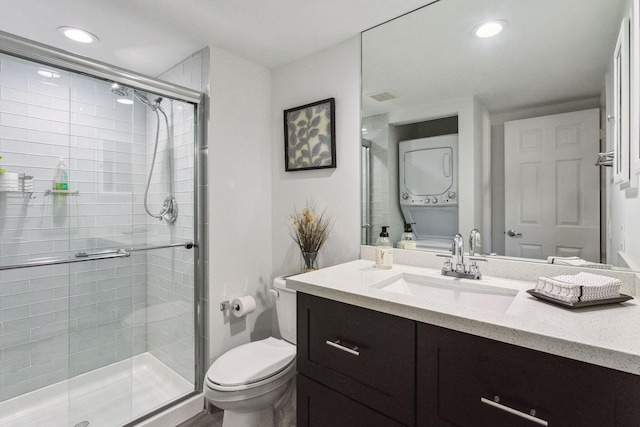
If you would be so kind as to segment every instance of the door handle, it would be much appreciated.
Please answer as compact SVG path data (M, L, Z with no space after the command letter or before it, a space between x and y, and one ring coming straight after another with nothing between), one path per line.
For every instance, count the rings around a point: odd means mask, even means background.
M506 232L506 234L510 237L522 237L523 235L523 234L512 229L511 229Z

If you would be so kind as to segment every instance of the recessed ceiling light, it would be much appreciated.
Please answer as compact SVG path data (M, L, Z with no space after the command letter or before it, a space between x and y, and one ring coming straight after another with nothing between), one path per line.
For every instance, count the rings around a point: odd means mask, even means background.
M482 24L475 28L473 32L476 37L481 38L487 38L496 36L504 30L508 24L506 21L500 20L494 20Z
M38 70L38 74L43 77L56 79L61 77L59 73L50 70L44 69Z
M74 41L81 43L91 43L96 42L99 40L97 36L84 30L78 28L66 26L58 27L59 32L68 38Z
M132 99L128 98L119 98L118 97L117 102L122 104L129 105L133 104L134 102Z

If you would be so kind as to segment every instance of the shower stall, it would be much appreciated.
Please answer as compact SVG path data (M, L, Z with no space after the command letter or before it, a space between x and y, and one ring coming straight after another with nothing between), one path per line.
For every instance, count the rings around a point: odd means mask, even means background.
M203 296L205 268L206 150L203 135L203 93L84 58L0 32L0 259L0 426L131 426L199 393L203 369ZM54 178L60 158L64 159L66 183L56 185Z

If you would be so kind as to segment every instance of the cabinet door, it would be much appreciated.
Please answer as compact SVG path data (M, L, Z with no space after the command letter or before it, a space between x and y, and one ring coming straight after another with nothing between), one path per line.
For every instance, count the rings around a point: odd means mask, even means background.
M398 420L403 424L414 426L415 419L415 322L402 318L342 303L312 296L298 292L298 344L297 368L300 373L367 406Z
M621 425L640 425L640 419L635 419L635 424L626 424L616 410L621 407L616 401L624 400L627 396L616 396L622 373L593 365L462 333L424 324L418 324L417 407L417 426L496 427L531 427L542 425L569 427L599 427Z
M402 424L350 399L343 395L329 389L303 376L298 374L296 379L297 383L297 427L355 427L359 426L376 427L401 427Z

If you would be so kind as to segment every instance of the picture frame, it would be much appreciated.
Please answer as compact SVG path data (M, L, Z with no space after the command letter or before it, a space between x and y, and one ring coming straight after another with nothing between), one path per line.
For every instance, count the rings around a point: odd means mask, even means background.
M284 115L284 138L285 171L295 171L330 168L336 168L335 114L335 98L329 98L324 100L285 110Z

